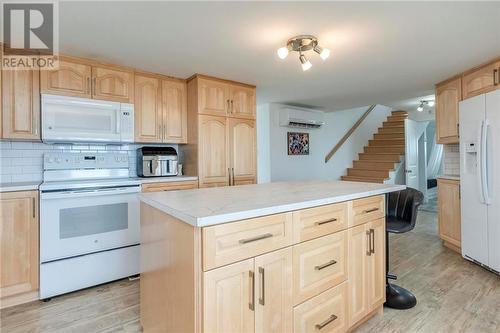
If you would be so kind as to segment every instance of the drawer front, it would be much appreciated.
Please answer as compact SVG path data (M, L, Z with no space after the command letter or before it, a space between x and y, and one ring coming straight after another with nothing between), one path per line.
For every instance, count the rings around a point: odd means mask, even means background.
M341 333L346 332L348 328L347 313L347 291L346 282L334 288L330 289L294 308L294 333L309 333L313 332L330 333Z
M342 203L328 205L297 211L293 213L294 227L294 242L300 242L316 238L342 230L346 229L348 225L348 205L346 201Z
M358 225L374 220L385 217L385 195L379 195L356 200L353 201L352 206L352 226Z
M174 182L169 182L153 183L143 184L142 187L142 192L148 192L167 191L176 190L193 189L198 188L198 182L196 181L176 181Z
M255 256L291 245L292 241L292 213L284 213L251 219L203 228L202 232L203 238L203 267L205 271L224 265Z
M337 233L329 235L297 245L293 247L293 286L294 304L299 304L307 299L317 295L324 291L341 283L347 279L347 260L346 260L348 248L347 237L347 231L342 231Z

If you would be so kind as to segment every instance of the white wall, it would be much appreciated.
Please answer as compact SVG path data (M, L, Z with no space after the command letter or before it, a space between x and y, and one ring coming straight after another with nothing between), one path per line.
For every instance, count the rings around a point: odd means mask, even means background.
M326 155L367 109L367 107L325 113L325 120L326 124L319 129L297 129L279 126L279 110L284 106L280 104L265 104L257 107L258 159L258 182L293 180L320 179L338 179L345 174L347 168L352 167L352 162L362 150L389 114L392 109L380 105L376 107L338 151L329 162L325 164L324 159ZM310 154L302 156L287 156L287 134L289 132L308 132L310 136Z

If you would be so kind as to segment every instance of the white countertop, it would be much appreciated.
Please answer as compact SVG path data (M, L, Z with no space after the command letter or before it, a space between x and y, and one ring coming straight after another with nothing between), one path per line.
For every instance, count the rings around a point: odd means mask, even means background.
M182 176L161 177L150 177L146 178L140 177L135 177L133 178L139 180L142 184L148 183L165 182L186 181L194 181L198 180L198 177L194 176L187 176L182 175Z
M460 180L460 176L458 175L448 175L445 174L437 176L438 179L443 179L454 180L458 180L458 181Z
M40 183L39 181L35 182L20 182L4 183L0 183L0 192L24 191L33 190L38 190Z
M405 185L394 185L340 181L303 181L299 182L280 182L261 184L176 191L141 193L139 197L141 201L196 227L201 227L261 216L291 211L382 194L404 189Z

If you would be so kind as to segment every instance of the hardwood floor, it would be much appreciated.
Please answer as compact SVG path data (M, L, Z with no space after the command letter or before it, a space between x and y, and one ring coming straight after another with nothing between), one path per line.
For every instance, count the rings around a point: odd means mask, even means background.
M457 254L443 247L437 235L436 214L420 210L416 230L400 235L391 235L391 272L399 276L396 283L414 292L418 300L417 306L411 310L400 311L385 308L383 315L377 315L359 328L356 332L373 332L382 333L401 332L442 333L455 332L486 333L500 332L500 277L464 260ZM2 310L0 316L0 332L18 333L35 332L79 333L106 332L141 332L139 321L139 281L122 280L55 298L48 302L34 302Z

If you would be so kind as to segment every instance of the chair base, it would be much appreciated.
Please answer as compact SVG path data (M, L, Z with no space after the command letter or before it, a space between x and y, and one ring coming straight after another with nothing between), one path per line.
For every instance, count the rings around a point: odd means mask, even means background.
M386 289L386 301L384 305L390 308L398 309L402 310L411 308L415 306L417 302L416 297L409 291L399 286L392 284L388 283Z

